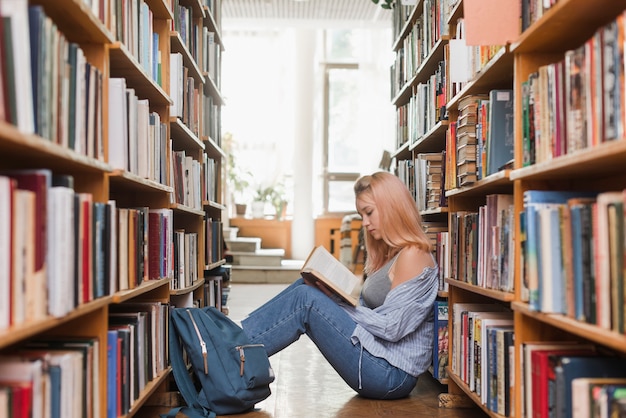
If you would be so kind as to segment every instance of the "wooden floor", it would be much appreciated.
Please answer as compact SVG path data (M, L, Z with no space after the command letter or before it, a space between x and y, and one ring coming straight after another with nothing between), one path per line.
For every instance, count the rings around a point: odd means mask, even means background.
M441 417L480 418L487 416L478 408L462 409L438 408L438 394L446 391L446 386L440 384L427 373L419 379L417 387L408 398L400 400L380 401L365 399L358 396L343 381L321 355L315 345L304 335L300 340L281 352L269 358L277 378L271 386L272 396L258 405L255 411L234 416L245 418L301 418L316 417L320 418L341 417L349 418L382 417ZM236 321L242 320L248 313L283 289L286 285L264 284L232 284L228 304L230 317Z

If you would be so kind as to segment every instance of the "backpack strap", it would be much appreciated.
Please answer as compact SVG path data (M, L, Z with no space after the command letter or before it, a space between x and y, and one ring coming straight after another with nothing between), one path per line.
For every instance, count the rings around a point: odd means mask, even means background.
M164 418L174 418L178 412L182 412L190 418L216 418L216 413L205 408L198 403L198 394L192 380L187 371L187 367L183 360L183 353L180 342L178 338L175 326L171 323L169 329L169 337L170 361L175 380L179 390L185 401L188 407L180 407L174 408L166 414L160 414Z

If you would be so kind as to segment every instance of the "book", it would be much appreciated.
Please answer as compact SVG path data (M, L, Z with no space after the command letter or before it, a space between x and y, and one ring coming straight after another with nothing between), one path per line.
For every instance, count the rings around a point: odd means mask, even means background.
M572 413L574 418L583 417L608 417L608 411L611 400L609 399L615 391L616 388L626 388L626 378L622 377L611 378L581 377L572 380Z
M448 349L449 345L448 320L448 304L446 300L436 300L434 306L434 334L433 355L433 369L432 374L435 379L443 379L447 378L447 368L449 361L449 353Z
M575 378L582 377L620 377L626 375L626 359L623 358L603 356L594 357L568 356L562 356L554 359L554 382L555 394L554 394L556 413L555 418L564 418L572 416L572 382Z
M490 96L488 137L486 146L487 164L486 176L488 176L501 170L509 161L513 159L513 145L514 141L513 128L514 123L513 102L513 90L492 90L489 95Z
M529 365L531 369L532 391L532 417L548 416L550 401L548 396L549 390L548 386L549 364L549 356L564 355L595 355L591 346L587 347L575 345L569 348L541 349L531 351L531 364Z
M598 193L592 192L564 191L538 190L528 190L523 193L525 233L526 238L525 243L525 252L523 255L525 261L524 270L524 279L528 288L529 302L530 309L535 310L541 310L541 301L539 277L540 277L540 254L539 249L541 248L540 237L541 239L538 212L540 207L545 204L566 203L568 199L579 197L589 197L594 196Z
M304 279L315 282L320 282L342 299L345 302L353 306L357 305L358 300L352 293L362 281L355 275L343 264L337 259L323 246L318 246L311 251L301 270L301 274Z

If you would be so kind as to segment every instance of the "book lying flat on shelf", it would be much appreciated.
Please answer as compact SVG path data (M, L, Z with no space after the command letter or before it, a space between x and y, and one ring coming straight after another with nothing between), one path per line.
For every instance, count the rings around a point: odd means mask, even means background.
M319 281L344 301L353 306L357 305L358 299L352 294L360 283L360 279L355 275L343 264L322 246L318 246L311 251L301 270L301 274L304 279L311 281Z

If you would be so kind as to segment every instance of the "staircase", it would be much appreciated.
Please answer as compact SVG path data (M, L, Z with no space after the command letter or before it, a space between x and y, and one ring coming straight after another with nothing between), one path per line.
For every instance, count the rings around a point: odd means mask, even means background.
M264 283L279 284L290 284L299 277L299 272L303 264L303 260L285 260L285 249L272 249L262 248L261 237L237 237L238 228L231 227L224 230L225 241L229 249L228 253L232 256L231 282L236 283L249 283L260 284Z

